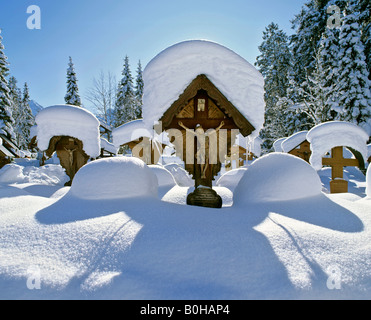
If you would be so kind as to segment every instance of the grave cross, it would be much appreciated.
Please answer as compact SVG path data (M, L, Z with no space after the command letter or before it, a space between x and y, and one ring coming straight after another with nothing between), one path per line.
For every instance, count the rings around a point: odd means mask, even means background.
M347 159L343 157L343 149L342 145L337 147L332 148L331 153L331 158L323 158L321 164L331 166L332 170L332 180L330 183L331 193L339 193L348 191L348 185L347 181L343 180L343 173L344 167L349 166L359 166L359 161L356 159Z
M343 168L347 166L359 166L359 163L357 159L347 159L343 157L343 147L339 146L341 147L336 147L331 150L331 153L332 157L330 158L324 158L322 159L322 163L323 165L327 165L332 167L332 179L339 178L343 178Z

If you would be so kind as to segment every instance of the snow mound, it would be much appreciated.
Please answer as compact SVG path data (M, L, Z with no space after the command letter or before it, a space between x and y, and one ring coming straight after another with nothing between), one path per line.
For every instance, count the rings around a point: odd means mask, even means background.
M201 40L191 40L178 43L164 50L149 62L143 73L144 88L143 99L143 118L147 127L151 128L158 121L171 105L184 91L191 82L200 74L205 74L208 78L223 94L245 117L255 128L258 133L263 126L265 105L264 98L264 81L262 75L253 66L240 56L231 50L217 43Z
M310 163L316 170L320 170L322 167L322 157L334 147L341 146L351 147L361 153L366 163L367 159L367 142L369 138L368 134L360 127L352 123L339 121L332 121L317 125L308 132L307 139L311 145L312 154L310 158Z
M238 183L247 170L246 168L238 168L229 171L225 173L217 180L216 185L219 187L225 187L232 191L233 192Z
M319 176L313 168L305 161L289 154L279 153L270 153L256 160L252 164L247 170L236 187L234 193L234 202L236 205L254 203L295 200L315 196L321 194L322 186Z
M66 174L64 169L59 165L49 164L41 167L29 166L24 166L18 164L12 163L4 166L0 171L0 183L8 184L17 183L32 183L50 185L64 185L65 182L69 181L69 178Z
M170 171L163 167L159 165L149 165L148 167L154 172L158 180L158 183L159 187L174 187L176 184L176 182L173 176Z
M194 180L192 180L192 178L188 173L180 164L176 163L169 163L171 164L166 164L164 167L171 172L178 186L185 187L193 187L194 185Z
M296 133L282 141L281 145L282 151L287 153L294 149L308 138L306 138L308 131L302 131Z
M157 197L158 185L156 176L141 159L130 157L112 157L95 160L87 164L80 169L75 176L71 188L71 195L81 199L93 200L118 199L141 197Z
M99 128L100 124L98 119L90 112L83 108L70 105L56 105L45 108L38 113L35 119L37 126L37 139L39 149L43 151L48 149L50 139L54 136L70 136L78 139L82 141L84 151L90 156L94 158L100 156L100 133Z

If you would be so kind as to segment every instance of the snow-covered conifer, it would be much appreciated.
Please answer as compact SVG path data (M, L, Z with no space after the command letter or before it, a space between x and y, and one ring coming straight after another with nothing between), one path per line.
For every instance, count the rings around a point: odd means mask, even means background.
M17 142L18 146L22 149L27 149L31 138L30 135L30 131L31 127L35 124L35 121L29 104L30 100L29 91L27 83L24 83L23 94L19 110L17 120L16 118L16 123L17 133L16 131L17 138Z
M352 122L363 126L368 133L371 134L371 96L369 74L367 68L364 45L361 40L360 18L360 14L358 10L359 1L355 0L350 0L344 14L343 22L340 29L339 42L340 47L338 59L339 63L339 77L337 86L337 90L339 95L339 106L338 111L341 120Z
M67 70L67 92L65 96L65 100L66 104L74 105L76 106L80 106L81 108L81 100L78 91L77 80L73 62L71 57L69 57L69 66Z
M136 103L136 118L142 118L142 103L143 91L144 87L142 69L141 62L139 61L138 63L136 79L135 93Z
M14 124L14 120L12 114L12 106L10 96L10 91L8 86L8 82L6 78L9 72L7 58L4 53L4 47L2 43L2 37L0 33L0 133L5 134L9 138L13 140L15 139L14 128L13 129ZM1 34L1 28L0 31Z
M114 112L115 114L115 127L119 126L124 123L136 119L135 108L135 95L133 87L133 80L130 69L128 56L126 56L124 62L124 67L122 73L122 78L118 86L116 103Z
M323 33L318 52L317 60L317 73L316 75L323 90L324 99L323 103L326 104L322 107L327 110L328 121L329 120L338 118L335 110L337 110L339 105L338 96L336 88L338 82L339 72L339 63L338 59L339 51L339 28L326 28L325 32Z

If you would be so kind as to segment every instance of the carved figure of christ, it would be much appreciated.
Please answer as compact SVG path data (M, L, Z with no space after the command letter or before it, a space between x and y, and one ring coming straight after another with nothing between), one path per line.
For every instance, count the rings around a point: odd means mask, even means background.
M197 151L195 156L197 160L197 163L201 165L201 179L206 179L206 171L208 167L209 163L209 157L210 139L209 139L212 134L216 134L224 125L224 121L221 121L220 125L216 129L209 132L205 132L202 125L198 124L194 130L187 127L179 120L178 124L189 133L198 138L197 139ZM212 140L216 142L216 139Z

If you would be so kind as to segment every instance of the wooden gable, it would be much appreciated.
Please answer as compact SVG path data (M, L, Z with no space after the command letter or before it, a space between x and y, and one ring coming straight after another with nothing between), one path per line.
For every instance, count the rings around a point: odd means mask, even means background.
M288 153L298 157L304 160L309 163L309 161L311 154L310 143L306 140L304 140L304 141L288 152Z
M224 129L238 129L243 136L248 136L255 128L251 124L239 111L219 90L205 75L201 74L193 80L179 97L164 114L160 120L164 130L171 128L176 128L181 129L178 124L179 119L187 119L191 127L195 127L200 122L205 130L219 126L221 120L225 122Z

